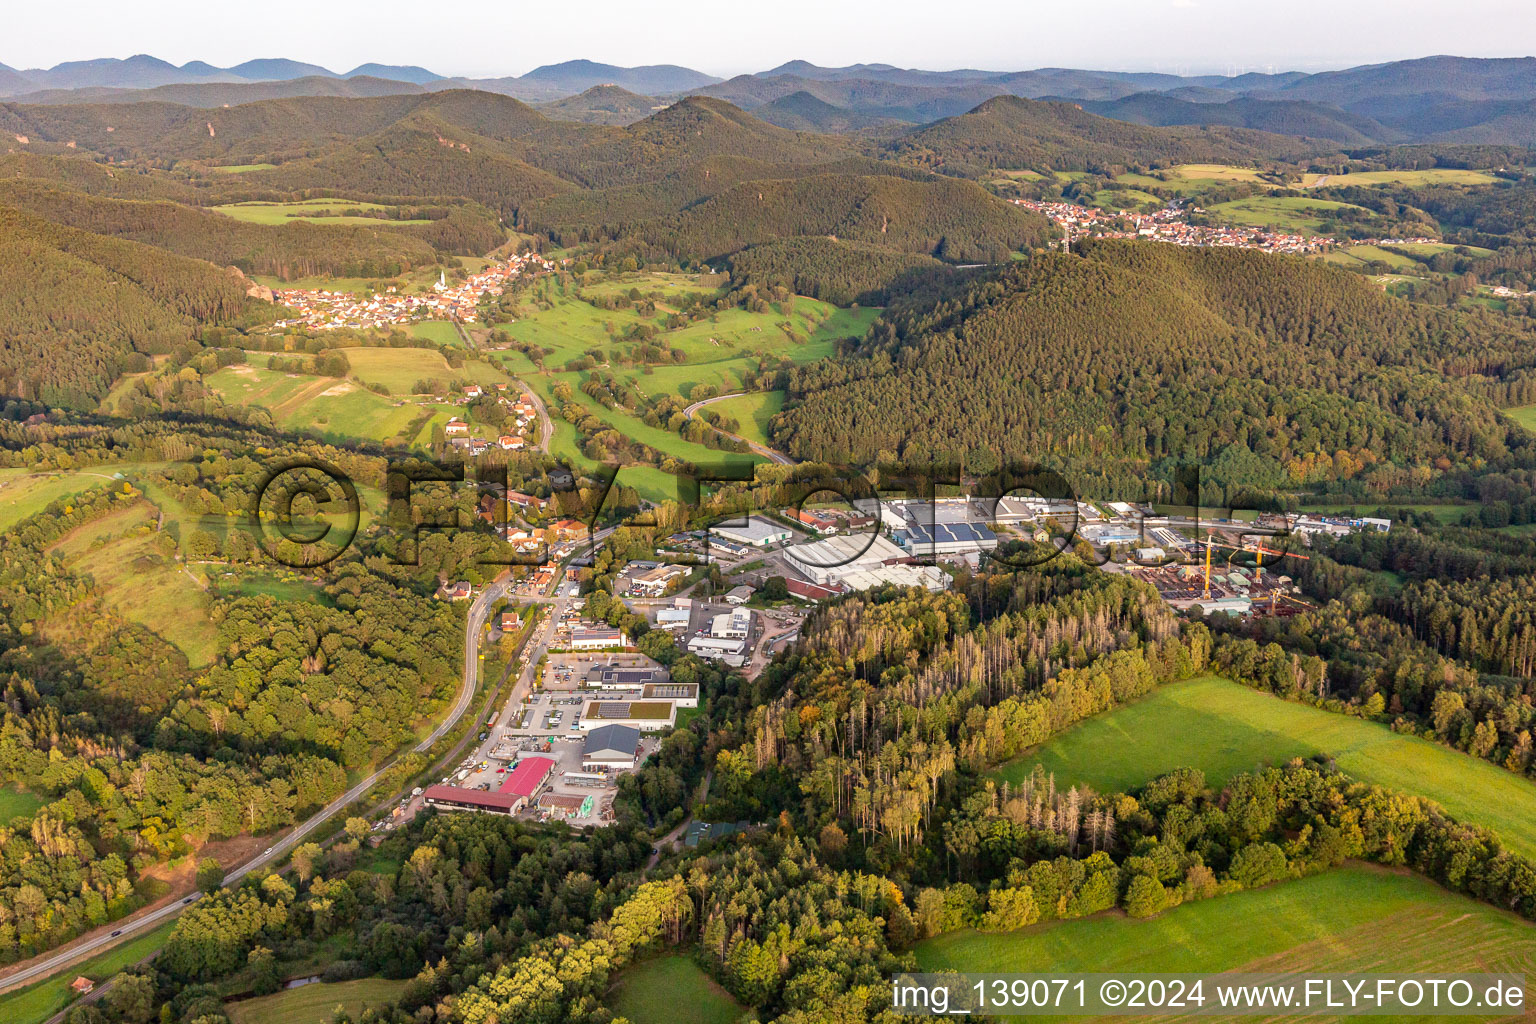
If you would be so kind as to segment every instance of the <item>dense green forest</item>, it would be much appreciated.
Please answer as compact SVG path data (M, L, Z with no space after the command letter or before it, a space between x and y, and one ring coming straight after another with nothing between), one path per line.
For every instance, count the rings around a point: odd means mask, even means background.
M93 407L123 371L146 368L146 357L168 352L192 339L203 325L248 324L276 314L275 308L246 297L247 283L228 271L139 242L103 236L55 223L0 205L0 320L6 336L0 348L0 393L67 407Z
M1241 128L1153 128L1096 116L1071 103L1036 101L1001 95L983 103L970 112L912 130L887 144L884 153L897 161L949 173L974 175L986 169L1089 170L1204 162L1245 164L1268 159L1298 159L1329 150L1327 144Z
M1392 299L1360 278L1313 262L1242 251L1092 242L1076 246L1072 255L1046 254L961 282L931 300L901 304L885 314L854 354L794 370L789 388L794 405L774 419L775 442L802 458L862 462L964 457L977 472L990 472L1001 458L1059 464L1084 492L1108 497L1139 493L1178 459L1198 462L1219 486L1258 489L1352 481L1380 490L1429 481L1440 462L1527 465L1534 438L1498 417L1493 405L1522 401L1531 390L1532 328L1519 321L1483 312L1451 312ZM922 407L923 419L889 417L895 407Z

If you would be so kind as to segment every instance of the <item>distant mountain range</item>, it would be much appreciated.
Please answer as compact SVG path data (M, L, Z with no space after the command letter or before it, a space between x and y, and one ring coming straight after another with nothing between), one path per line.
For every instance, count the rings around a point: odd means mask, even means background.
M179 66L145 55L127 58L69 62L44 70L0 67L0 98L31 104L163 101L206 108L297 96L361 97L470 88L535 102L552 117L604 124L628 124L687 94L718 97L784 127L840 134L924 123L961 114L998 95L1067 101L1108 118L1149 126L1224 126L1306 137L1349 147L1416 142L1467 142L1536 145L1536 58L1468 58L1437 56L1327 72L1196 76L1059 68L1013 71L904 69L883 63L832 68L799 61L725 80L676 65L625 67L580 60L542 66L521 76L476 79L442 76L421 67L365 64L340 75L323 67L282 58L252 60L226 69L196 61Z

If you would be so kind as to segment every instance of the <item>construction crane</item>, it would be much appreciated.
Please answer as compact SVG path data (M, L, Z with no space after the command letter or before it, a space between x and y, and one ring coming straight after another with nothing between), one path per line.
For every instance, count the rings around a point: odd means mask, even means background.
M1209 600L1211 596L1211 577L1213 534L1207 531L1206 548L1206 554L1204 568L1204 599Z

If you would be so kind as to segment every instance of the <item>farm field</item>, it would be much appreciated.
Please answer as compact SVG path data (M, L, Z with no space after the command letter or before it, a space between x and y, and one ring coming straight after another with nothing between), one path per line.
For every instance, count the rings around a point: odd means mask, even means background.
M1163 200L1139 189L1104 189L1096 193L1093 198L1093 205L1101 209L1112 210L1130 210L1145 206L1163 207Z
M1220 219L1242 226L1265 227L1296 234L1320 234L1324 221L1336 211L1364 209L1346 203L1302 197L1253 196L1243 199L1217 204L1209 208L1210 213Z
M276 425L284 429L312 431L327 439L356 438L384 442L396 438L424 412L421 406L376 394L347 379L290 374L245 365L227 366L204 379L226 402L269 409Z
M429 223L427 219L394 220L376 216L361 215L361 211L385 211L391 208L380 204L333 198L304 200L291 202L245 202L212 207L216 211L243 222L267 225L281 225L299 221L321 224L347 224L385 227L412 224Z
M98 982L103 981L155 952L165 943L176 923L173 919L140 936L106 951L45 980L0 997L0 1018L11 1024L42 1024L67 1006L73 997L67 985L76 977L82 975Z
M252 163L250 164L226 165L211 167L212 170L223 173L236 174L250 173L255 171L275 169L277 165L268 163Z
M1325 261L1348 267L1361 267L1373 262L1380 262L1398 270L1411 269L1419 265L1407 256L1372 245L1357 245L1335 250L1324 257Z
M164 551L168 539L156 533L157 509L147 501L141 501L77 528L49 549L62 556L68 568L94 578L105 605L125 618L142 625L179 647L194 667L212 663L217 645L217 629L208 615L209 601L202 582Z
M0 828L14 820L31 814L45 804L45 800L29 791L23 790L14 785L0 786Z
M1432 168L1423 170L1398 170L1353 172L1342 175L1328 175L1319 184L1328 187L1335 187L1396 184L1416 186L1454 184L1459 185L1487 184L1499 180L1486 171L1454 168Z
M783 409L786 395L780 391L745 394L715 403L705 408L737 420L739 427L736 432L746 439L765 446L771 445L766 432L770 418Z
M1410 974L1419 971L1504 971L1529 974L1536 966L1536 927L1518 918L1443 889L1419 876L1352 864L1321 875L1182 905L1151 919L1133 920L1117 911L1000 934L959 931L924 941L915 949L920 970L1010 973L1038 970L1040 964L1060 972L1129 972L1166 973L1229 971Z
M408 348L352 347L339 350L349 359L352 375L367 384L381 384L395 396L412 394L416 383L425 379L446 383L458 379L472 380L487 385L511 380L502 369L488 362L468 359L461 368L450 367L441 353L432 349Z
M744 1013L741 1005L691 960L682 955L668 955L649 960L631 967L621 973L614 990L607 1001L614 1013L636 1024L653 1022L671 1024L732 1024ZM233 1024L249 1024L237 1019Z
M1115 181L1135 186L1151 186L1168 189L1184 195L1235 183L1270 184L1253 168L1214 164L1183 164L1171 167L1154 174L1125 173L1117 177Z
M340 1005L353 1018L358 1017L365 1008L393 1002L405 988L406 982L376 978L367 978L335 983L313 983L269 995L226 1003L225 1011L232 1024L329 1024L334 1009Z
M1511 849L1536 857L1536 785L1493 765L1422 739L1395 733L1385 726L1287 701L1213 676L1162 686L1146 698L1083 722L999 770L998 775L1015 782L1027 776L1037 763L1056 776L1058 785L1087 784L1101 793L1136 789L1159 775L1186 765L1202 769L1213 786L1256 766L1281 764L1293 758L1327 754L1352 778L1435 800L1454 818L1492 828Z

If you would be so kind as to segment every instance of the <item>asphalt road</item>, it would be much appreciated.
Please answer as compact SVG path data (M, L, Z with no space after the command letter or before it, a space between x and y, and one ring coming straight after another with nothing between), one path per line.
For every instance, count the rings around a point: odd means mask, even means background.
M0 987L7 989L46 977L72 963L148 930L175 916L205 894L199 891L147 914L118 922L116 928L107 934L97 936L0 979ZM487 586L471 605L467 618L464 667L460 690L446 717L415 749L418 753L427 750L454 727L471 705L476 688L481 630L491 607L505 592L505 582L498 581ZM337 812L362 796L380 780L388 769L388 764L359 782L308 819L294 828L262 853L231 871L222 881L225 886L233 885L250 872L278 860Z
M795 460L776 450L756 443L732 433L714 428L723 434L747 444L751 451L780 465L796 465ZM744 393L731 393L695 402L685 408L684 415L690 418L694 417L699 410L711 404L739 396Z

